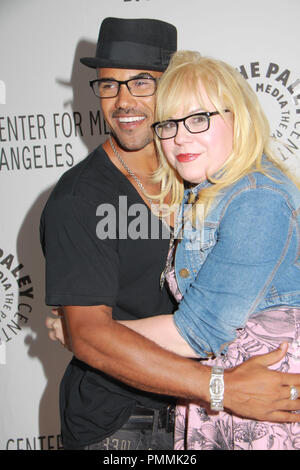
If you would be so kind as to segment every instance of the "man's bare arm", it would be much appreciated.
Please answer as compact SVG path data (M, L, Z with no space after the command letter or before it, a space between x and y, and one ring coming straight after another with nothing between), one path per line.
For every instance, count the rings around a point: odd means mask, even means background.
M161 348L151 341L112 320L111 309L105 306L85 307L68 306L64 309L73 351L76 357L93 367L98 369L132 386L147 391L195 400L202 399L209 402L209 395L208 387L210 376L210 369L200 363L177 355ZM290 401L289 396L289 385L295 385L300 391L300 374L285 374L272 371L266 368L279 360L285 355L286 347L268 354L252 358L239 366L225 371L225 386L224 405L237 415L260 420L283 422L300 422L300 415L288 412L300 408L300 400Z
M197 363L176 355L161 348L153 342L125 327L112 319L111 308L102 305L93 307L78 307L74 306L64 307L65 316L71 341L71 345L74 355L79 359L93 367L102 371L132 386L146 391L195 399L203 399L208 400L208 386L210 371L206 369L199 374L199 367ZM189 368L186 380L181 379ZM199 380L203 380L203 384L199 384Z

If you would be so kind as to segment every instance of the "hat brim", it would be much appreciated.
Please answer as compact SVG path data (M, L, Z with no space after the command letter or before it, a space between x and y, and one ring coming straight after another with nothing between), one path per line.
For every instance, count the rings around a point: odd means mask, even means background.
M84 57L80 58L80 62L85 65L91 68L118 68L123 69L142 70L165 71L167 67L166 65L153 65L149 66L149 62L148 64L139 63L116 61L110 59L106 59L94 57Z

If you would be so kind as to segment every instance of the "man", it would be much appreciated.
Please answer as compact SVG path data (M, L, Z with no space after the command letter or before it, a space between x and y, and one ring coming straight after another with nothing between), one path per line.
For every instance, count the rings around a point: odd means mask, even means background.
M124 223L118 219L115 237L104 238L97 228L98 216L109 203L118 213L125 196L128 209L135 204L146 204L149 223L153 219L147 194L157 194L160 188L149 178L158 165L150 126L153 121L156 83L167 65L170 54L176 50L176 29L170 24L155 20L130 20L106 18L101 25L95 58L85 58L81 61L89 67L97 68L98 78L91 83L100 99L103 114L111 129L112 137L76 166L64 174L49 199L41 219L41 238L46 260L46 304L62 306L74 354L61 383L60 400L63 444L66 449L171 449L173 445L171 396L209 401L210 368L167 351L114 321L170 313L174 307L165 289L160 291L159 278L163 269L168 249L168 239L152 239L149 227L147 239L124 236ZM291 385L300 386L299 377L270 372L264 367L278 361L284 353L284 349L250 361L237 368L225 372L225 386L224 405L236 413L258 419L300 421L300 417L287 411L300 408L299 404L289 399ZM128 210L128 228L133 219Z

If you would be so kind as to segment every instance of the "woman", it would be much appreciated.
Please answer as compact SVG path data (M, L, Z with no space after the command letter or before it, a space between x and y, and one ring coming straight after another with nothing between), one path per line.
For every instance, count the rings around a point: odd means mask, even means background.
M161 165L156 177L164 189L160 197L161 202L170 190L173 205L183 202L174 230L176 243L171 242L169 257L163 277L167 277L171 289L180 304L174 316L164 316L123 323L167 348L184 355L208 358L207 365L232 367L254 355L270 351L285 339L291 344L284 361L275 368L293 373L300 370L300 193L297 186L275 161L270 147L269 126L255 94L241 75L227 64L186 51L177 53L160 81L157 94L157 122L153 125L161 158ZM197 404L178 407L176 430L176 448L203 449L300 449L300 424L272 424L240 419L225 412L216 413ZM183 181L191 184L184 193ZM175 251L175 268L171 261Z

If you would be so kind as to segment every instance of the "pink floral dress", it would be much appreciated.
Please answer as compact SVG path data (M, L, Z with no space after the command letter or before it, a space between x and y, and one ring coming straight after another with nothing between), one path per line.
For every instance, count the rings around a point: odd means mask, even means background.
M300 450L300 423L283 424L250 420L236 417L229 412L212 412L206 403L194 403L185 401L178 404L176 412L175 433L175 450ZM300 373L300 308L281 307L273 310L265 310L251 317L244 328L237 331L237 339L230 345L226 354L215 359L204 360L206 366L219 365L225 368L231 368L258 354L268 353L276 348L284 341L288 341L290 346L284 359L271 368L279 371ZM178 302L181 298L173 270L166 275L170 289Z

